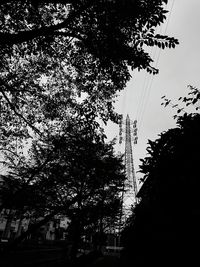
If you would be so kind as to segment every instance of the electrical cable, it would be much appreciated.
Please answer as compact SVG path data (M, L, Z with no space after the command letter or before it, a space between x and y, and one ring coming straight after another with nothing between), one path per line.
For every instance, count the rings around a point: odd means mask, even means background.
M146 110L146 108L148 104L149 99L152 87L154 79L154 76L151 76L151 80L149 84L150 84L148 89L145 90L148 91L146 99L144 100L144 104L142 108L140 109L142 109L140 119L138 119L139 121L138 132L141 131L141 128L143 124L144 115ZM173 0L172 3L169 13L169 14L166 25L164 32L164 36L166 34L169 24L169 23L171 16L175 1ZM157 68L161 53L161 49L159 49L159 51L157 47L156 46L156 51L157 49L158 50L158 54L156 60L156 65L155 63L156 68ZM161 29L162 31L162 28Z
M139 97L138 105L136 113L136 118L138 122L138 133L140 132L143 124L143 121L146 109L148 104L151 91L154 79L154 76L152 75L150 76L146 71L142 87L141 93ZM157 47L151 47L150 52L151 53L149 53L151 57L155 62L156 69L160 58L161 53L161 49ZM164 36L166 34L169 23L174 5L175 1L173 0L172 0L172 4L170 8L169 14L164 32ZM122 100L122 113L124 116L124 113L126 105L127 97L127 92L125 88L124 93ZM159 29L160 32L159 33L161 34L163 30L163 23Z

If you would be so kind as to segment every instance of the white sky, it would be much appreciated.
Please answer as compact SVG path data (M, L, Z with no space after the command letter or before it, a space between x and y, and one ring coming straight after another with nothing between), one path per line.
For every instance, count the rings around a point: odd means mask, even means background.
M132 120L138 119L138 143L133 149L133 153L135 169L137 172L140 161L138 160L146 156L147 139L155 140L161 132L175 126L175 122L172 117L174 113L170 108L165 108L161 105L162 101L161 96L166 95L169 99L176 100L188 92L187 85L190 84L200 88L200 75L199 71L200 57L199 48L200 50L200 0L169 0L167 9L172 11L168 15L169 19L162 27L158 33L169 35L179 39L180 44L174 49L167 49L161 51L158 59L159 49L153 50L151 54L155 56L155 60L158 61L159 74L155 76L150 75L143 71L139 73L136 71L132 73L132 78L127 87L120 95L116 104L116 111L125 115L128 113ZM117 136L119 132L118 126L110 123L106 129L106 133L109 140ZM141 177L141 174L136 174L136 176ZM124 150L123 146L120 150Z

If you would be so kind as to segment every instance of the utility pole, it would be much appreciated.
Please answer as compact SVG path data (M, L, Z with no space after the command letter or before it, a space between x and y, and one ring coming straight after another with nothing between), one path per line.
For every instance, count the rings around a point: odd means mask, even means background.
M127 218L131 213L131 209L136 205L137 201L137 185L134 167L133 158L133 153L132 144L136 145L138 137L137 136L137 120L136 120L132 122L129 117L127 114L126 119L124 123L122 117L119 126L119 143L122 144L122 142L125 138L125 167L126 178L127 178L124 183L124 191L122 195L122 216L121 220L123 224ZM124 139L123 136L123 123L125 126L125 137Z

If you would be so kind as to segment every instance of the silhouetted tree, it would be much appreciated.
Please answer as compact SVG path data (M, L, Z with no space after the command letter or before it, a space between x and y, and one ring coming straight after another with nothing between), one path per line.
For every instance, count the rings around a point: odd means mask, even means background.
M130 260L133 254L132 261L137 265L153 264L157 266L166 266L170 264L175 265L180 265L184 263L193 264L198 260L198 248L197 243L200 236L199 222L200 214L199 202L200 203L198 191L200 186L198 162L199 162L198 154L200 149L200 114L196 113L192 113L193 106L198 104L200 98L199 89L190 86L190 92L188 97L178 99L189 108L189 112L181 109L180 105L176 104L177 112L177 127L160 134L160 136L157 140L149 142L148 152L149 156L142 160L141 171L144 175L144 183L138 195L141 199L141 201L134 211L133 218L126 234L125 241L125 254ZM184 115L179 115L181 111ZM167 103L171 103L166 99ZM174 103L170 104L174 107ZM194 109L198 109L197 105Z
M178 42L175 38L166 36L156 35L155 28L165 20L167 12L162 5L166 1L85 1L80 0L76 1L12 1L2 1L0 15L1 24L0 28L1 62L0 90L2 97L2 121L1 119L3 140L9 143L11 134L29 136L26 125L39 134L47 119L54 120L60 115L67 116L65 110L74 107L76 103L75 99L83 92L87 95L86 103L98 112L96 112L105 122L109 119L117 120L116 115L113 111L112 103L116 92L124 88L130 77L128 66L133 68L144 69L150 72L157 73L156 69L151 66L152 60L145 50L145 45L149 46L156 45L162 48L167 47L174 47ZM56 109L62 106L62 111Z
M12 130L27 135L26 124L38 133L37 127L45 118L54 119L58 116L57 106L67 107L74 106L75 97L83 92L87 94L87 103L93 104L104 121L115 118L112 109L113 98L118 90L123 89L130 77L128 66L139 69L145 69L150 72L157 73L156 69L151 66L152 60L145 50L145 45L156 45L160 47L174 47L178 42L175 38L155 34L155 27L161 24L165 18L166 11L162 5L165 1L79 1L12 1L2 1L0 16L1 24L0 28L1 62L0 91L3 98L2 121L10 121L9 117L13 117ZM3 131L8 131L3 126Z
M85 133L85 128L80 126L75 129L75 124L72 131L69 126L59 135L51 135L47 141L33 143L27 158L15 165L11 161L9 175L2 176L5 182L6 188L9 188L9 193L2 188L2 192L5 200L2 204L6 208L16 209L21 211L21 215L26 216L28 214L36 219L36 226L33 225L27 233L30 234L31 229L35 231L37 226L41 226L40 218L44 216L44 224L49 219L56 214L64 214L72 220L72 224L76 226L74 242L76 241L76 249L85 228L111 217L116 220L120 207L120 194L123 189L123 182L125 178L123 170L122 158L114 155L113 144L106 144L101 135L93 133L90 135L88 129ZM25 238L26 234L24 233L13 242L15 244ZM18 185L13 188L13 182Z

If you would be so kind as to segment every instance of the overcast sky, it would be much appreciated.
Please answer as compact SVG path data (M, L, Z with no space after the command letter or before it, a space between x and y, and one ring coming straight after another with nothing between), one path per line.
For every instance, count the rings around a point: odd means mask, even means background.
M138 119L138 144L133 149L134 164L137 172L140 158L146 156L147 139L155 140L159 133L170 128L175 127L175 122L172 117L174 113L170 108L164 108L161 104L162 102L161 97L165 95L172 100L176 100L181 96L185 95L188 91L187 86L190 84L200 88L200 54L199 50L200 46L200 0L169 0L167 8L172 11L168 13L168 19L158 31L158 33L166 34L179 39L180 44L174 49L167 49L159 51L159 49L155 49L150 53L155 59L155 64L159 69L159 74L153 77L144 71L140 72L134 71L132 74L132 78L127 87L120 95L116 104L116 111L123 114L125 119L127 112L132 120ZM117 126L113 124L109 124L106 131L109 140L117 136L119 131ZM118 150L124 151L124 145L120 149L117 145ZM142 175L136 175L140 177Z

